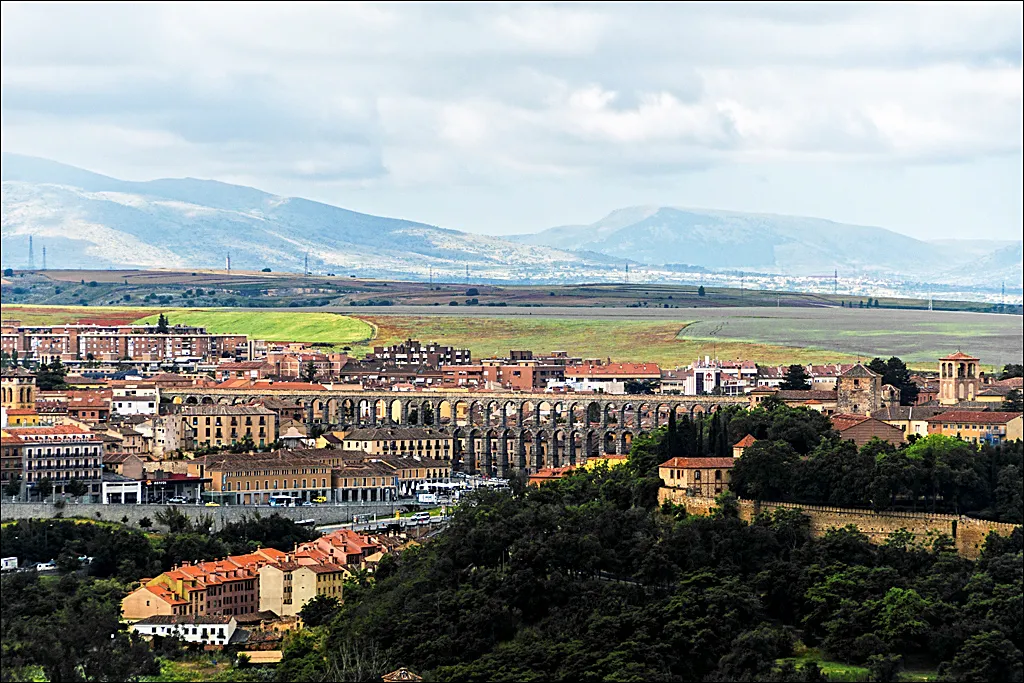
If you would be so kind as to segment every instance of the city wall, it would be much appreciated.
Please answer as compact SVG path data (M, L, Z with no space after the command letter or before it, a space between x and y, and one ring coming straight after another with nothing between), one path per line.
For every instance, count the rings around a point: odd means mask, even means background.
M381 519L394 515L396 507L389 503L345 504L308 507L280 508L245 506L223 506L214 508L192 505L173 506L193 520L202 517L213 518L215 531L226 524L239 521L246 515L258 514L265 517L275 513L295 521L311 519L316 521L317 526L338 524L352 521L353 516L376 516ZM49 519L59 516L67 518L77 517L119 522L126 516L130 525L137 525L145 517L152 521L155 529L159 527L155 515L172 506L158 505L112 504L78 504L68 503L62 510L49 503L1 503L0 508L0 520Z
M1017 525L980 520L958 515L904 512L878 512L867 510L739 499L739 517L750 523L759 513L782 508L799 509L809 518L812 537L821 537L830 529L854 525L874 543L882 543L893 532L904 529L925 545L937 534L945 534L953 538L958 554L973 559L978 557L987 535L992 532L1005 536L1009 535ZM666 501L685 506L690 514L708 516L717 505L713 498L687 497L683 490L663 487L659 491L659 503Z

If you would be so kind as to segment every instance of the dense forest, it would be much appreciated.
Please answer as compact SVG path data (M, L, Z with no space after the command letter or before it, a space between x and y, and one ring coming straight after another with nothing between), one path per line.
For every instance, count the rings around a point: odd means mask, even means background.
M784 443L800 460L862 458L862 452L837 445L824 424L807 411L776 408L674 427L635 442L627 466L580 472L538 488L515 484L511 493L481 493L460 508L447 530L427 545L381 561L372 586L347 592L345 604L322 624L291 639L277 672L278 680L367 680L403 665L431 680L474 681L574 680L609 681L820 681L828 679L818 664L793 658L811 647L832 661L861 665L871 680L898 680L906 669L930 671L949 681L1022 681L1024 536L1019 529L1009 538L990 536L979 561L958 557L948 537L936 536L927 547L916 545L909 533L894 533L884 545L873 545L855 528L836 529L820 539L810 539L807 518L792 510L777 510L748 524L737 518L735 498L723 496L713 517L690 516L681 506L657 506L657 463L684 448L714 452L719 433L766 431L770 444ZM912 452L907 459L932 458L930 454Z

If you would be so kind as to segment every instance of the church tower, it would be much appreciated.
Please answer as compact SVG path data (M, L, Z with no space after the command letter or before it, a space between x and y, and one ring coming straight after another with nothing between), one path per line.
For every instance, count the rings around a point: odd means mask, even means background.
M956 353L939 359L939 405L954 405L962 401L974 401L977 394L980 382L979 371L979 359L963 353L958 350Z

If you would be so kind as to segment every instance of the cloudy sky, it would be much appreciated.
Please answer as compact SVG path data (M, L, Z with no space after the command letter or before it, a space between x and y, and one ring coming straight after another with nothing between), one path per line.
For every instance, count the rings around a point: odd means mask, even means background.
M484 233L531 232L555 225L593 222L617 207L656 204L808 215L887 227L922 238L1020 238L1022 210L1022 4L859 4L339 4L28 4L2 3L2 146L5 151L41 156L127 179L184 176L212 178L329 202L351 209Z

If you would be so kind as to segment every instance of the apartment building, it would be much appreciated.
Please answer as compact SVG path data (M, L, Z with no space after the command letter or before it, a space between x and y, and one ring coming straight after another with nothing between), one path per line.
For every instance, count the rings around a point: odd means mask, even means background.
M103 441L101 437L88 430L75 426L65 425L9 428L5 430L9 436L17 437L21 441L24 466L23 478L30 498L35 495L41 482L45 480L52 484L54 494L61 495L68 493L67 487L74 480L86 485L88 495L98 498L101 492L103 461Z
M180 564L152 579L144 579L139 586L122 600L122 617L127 621L140 621L156 615L213 615L232 616L253 614L259 611L259 569L266 564L283 560L286 554L273 548L262 548L246 555L230 556L218 560Z
M424 344L417 340L408 340L389 346L380 346L374 347L373 353L368 355L368 359L384 361L384 363L398 366L417 365L424 365L435 369L445 365L467 365L472 364L471 353L469 349L458 349L433 342Z
M239 505L268 504L272 496L292 496L310 501L320 498L327 498L331 495L332 473L329 466L317 460L299 455L291 451L279 450L271 453L227 454L210 455L203 458L200 476L209 477L211 481L209 490L216 501Z
M928 433L956 437L974 443L983 443L998 444L1022 439L1022 414L1011 412L997 412L962 410L948 410L928 419Z
M230 406L213 404L214 405L182 406L178 414L183 425L189 428L195 448L225 446L239 443L248 439L256 446L263 447L273 442L276 438L277 415L272 411L257 405Z
M23 478L24 466L22 449L24 443L21 438L3 430L0 434L0 487L5 487L12 481L19 481Z
M452 437L444 432L428 428L360 428L348 432L342 440L342 450L362 451L374 456L397 456L401 455L418 456L425 459L451 461Z
M172 324L166 333L158 332L155 325L128 325L108 326L87 324L44 326L25 326L14 320L5 323L0 330L0 347L9 354L16 351L21 358L46 362L58 359L68 362L133 360L138 361L163 361L214 360L224 357L245 358L248 351L248 338L244 335L209 334L204 328Z

